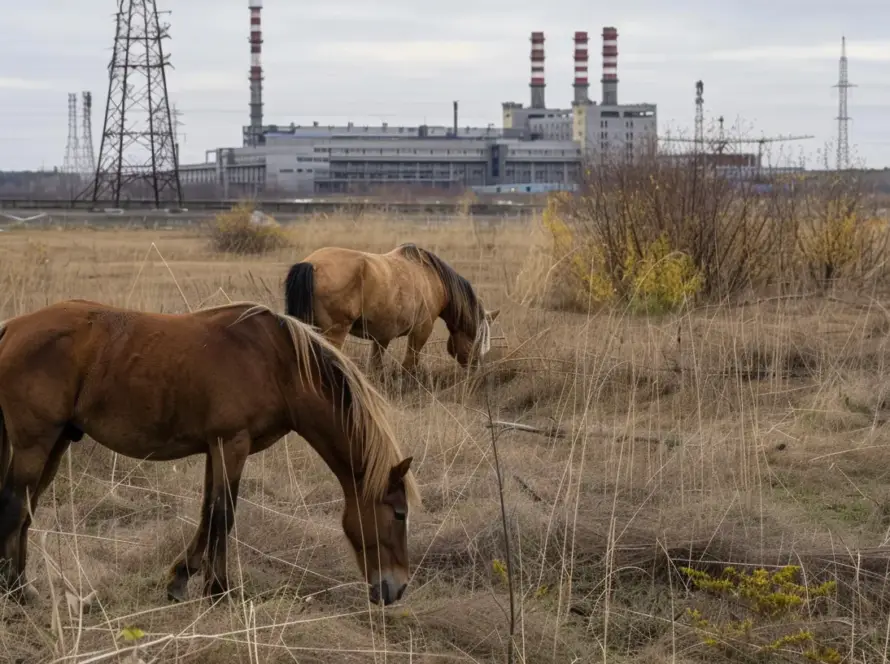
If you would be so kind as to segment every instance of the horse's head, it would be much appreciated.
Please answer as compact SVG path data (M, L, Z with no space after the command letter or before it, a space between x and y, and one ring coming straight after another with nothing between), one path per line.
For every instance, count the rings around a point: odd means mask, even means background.
M347 499L342 521L345 534L353 548L360 568L370 586L369 597L373 603L383 602L386 606L400 599L404 593L409 577L407 538L408 522L408 501L405 484L405 477L409 470L412 458L408 457L392 468L386 493L380 501L365 500L360 496L356 499Z
M480 360L490 351L491 331L491 325L498 316L500 310L485 311L480 305L481 313L478 317L480 321L471 335L468 330L457 329L452 331L447 343L447 352L458 361L460 365L464 367L477 365Z

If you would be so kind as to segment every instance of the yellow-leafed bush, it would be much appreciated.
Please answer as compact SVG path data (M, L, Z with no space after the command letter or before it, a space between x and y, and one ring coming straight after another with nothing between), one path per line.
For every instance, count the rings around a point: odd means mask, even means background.
M827 202L816 218L803 224L799 232L799 248L802 261L813 280L824 287L845 279L860 279L867 276L884 263L888 246L887 224L879 220L867 219L855 200L851 201L844 196Z
M604 253L593 243L580 241L560 214L560 207L567 199L567 194L560 192L549 197L546 209L543 214L543 226L550 235L553 245L553 258L563 263L562 276L569 281L568 298L583 306L588 303L597 304L611 301L617 293L605 271Z
M211 239L214 247L217 251L243 254L260 253L288 246L290 243L286 234L279 224L270 216L255 214L252 206L246 203L240 203L231 210L217 214L211 223Z
M694 296L700 291L703 281L696 267L690 257L682 252L672 251L666 236L662 235L656 240L643 248L641 256L635 249L629 237L626 241L627 251L623 269L625 280L629 283L630 303L650 311L675 309Z
M549 239L552 283L547 286L551 306L564 306L567 299L575 308L589 309L591 305L613 303L654 313L675 309L690 301L727 302L737 298L808 293L815 287L874 291L890 283L890 234L886 223L872 222L877 213L864 210L869 199L855 174L821 174L808 177L774 178L762 183L719 170L709 160L686 157L677 161L659 158L598 164L584 170L576 192L550 195L541 224Z
M596 232L596 227L576 225L573 230L563 213L569 200L568 194L560 193L549 198L543 217L543 224L552 241L554 259L565 262L562 277L570 283L570 290L577 305L583 307L622 299L632 307L654 311L662 311L674 309L699 292L703 282L701 276L689 256L673 250L667 237L663 234L648 242L637 242L630 232L626 233L622 242L620 260L609 260L616 253L604 251L605 240Z
M771 653L781 652L784 657L795 656L801 661L821 662L825 664L839 664L841 657L837 650L821 641L815 631L800 628L801 620L815 610L816 604L836 592L837 584L834 580L815 585L807 585L800 582L800 567L790 565L773 571L758 569L748 572L726 567L718 577L685 566L678 569L689 578L695 589L722 599L721 610L715 618L710 618L708 607L686 609L686 618L705 646L724 649L731 654L745 649L755 655L768 658ZM724 617L725 602L733 603L728 617Z

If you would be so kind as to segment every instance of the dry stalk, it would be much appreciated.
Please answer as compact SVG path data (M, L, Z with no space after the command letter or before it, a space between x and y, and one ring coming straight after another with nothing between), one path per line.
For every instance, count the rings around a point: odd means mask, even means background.
M504 550L509 602L509 627L507 647L507 664L513 664L514 658L514 640L516 620L515 615L515 603L513 581L513 572L509 525L507 519L504 495L503 478L501 469L497 443L499 435L492 411L490 391L491 373L485 376L485 388L484 392L488 422L497 481L504 545Z

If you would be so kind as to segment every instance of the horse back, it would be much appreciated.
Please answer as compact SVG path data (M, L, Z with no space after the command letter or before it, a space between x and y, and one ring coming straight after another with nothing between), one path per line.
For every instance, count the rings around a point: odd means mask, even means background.
M48 306L10 321L0 347L0 406L5 408L28 395L30 408L38 408L45 419L79 422L96 440L120 440L130 430L141 430L147 439L195 438L207 431L253 428L255 421L279 411L282 382L292 380L286 368L293 368L293 347L288 333L273 314L241 317L249 306L202 311L191 314L161 314L129 310L83 301L68 301Z

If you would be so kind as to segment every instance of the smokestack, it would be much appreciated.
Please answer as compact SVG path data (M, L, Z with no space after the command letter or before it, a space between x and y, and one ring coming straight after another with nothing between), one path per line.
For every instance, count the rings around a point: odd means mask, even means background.
M458 102L456 99L453 103L453 134L456 139L458 135Z
M250 10L250 39L251 63L249 79L250 83L250 144L254 146L258 145L262 139L263 116L262 85L261 45L263 41L261 34L261 18L262 0L248 0L248 6Z
M585 31L576 31L574 35L574 68L575 72L574 77L574 101L577 103L585 103L589 102L588 87L589 89L588 74L588 33Z
M603 58L602 97L602 105L618 105L617 92L618 79L617 72L617 58L618 54L617 41L618 33L616 28L612 27L604 27L602 32L603 46L602 54Z
M531 79L530 83L531 93L531 108L540 109L546 108L545 101L544 48L544 32L531 32L531 52L530 56L531 64Z

